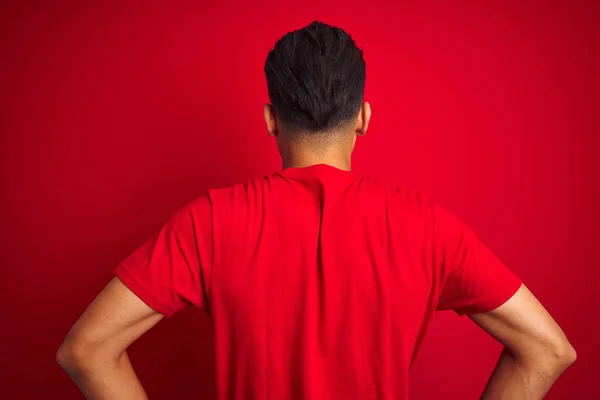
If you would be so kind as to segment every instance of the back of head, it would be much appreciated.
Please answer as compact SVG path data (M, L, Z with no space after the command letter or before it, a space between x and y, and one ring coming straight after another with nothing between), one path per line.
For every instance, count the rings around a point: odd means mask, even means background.
M264 68L266 76L269 96L277 118L289 132L301 132L307 134L337 130L355 118L363 102L366 73L366 66L362 53L353 40L344 30L319 22L314 22L302 29L288 33L278 40L268 55Z

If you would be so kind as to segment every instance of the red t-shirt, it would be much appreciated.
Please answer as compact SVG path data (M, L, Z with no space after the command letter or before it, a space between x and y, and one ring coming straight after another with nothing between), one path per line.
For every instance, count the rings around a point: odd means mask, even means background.
M507 301L519 289L521 281L500 262L460 220L419 193L398 188L361 175L321 164L303 168L289 168L270 176L223 189L212 190L177 213L158 234L117 267L117 274L125 284L152 308L168 316L190 305L202 308L212 317L215 335L217 388L219 399L408 399L408 372L423 337L427 324L435 310L453 309L460 314L490 311Z

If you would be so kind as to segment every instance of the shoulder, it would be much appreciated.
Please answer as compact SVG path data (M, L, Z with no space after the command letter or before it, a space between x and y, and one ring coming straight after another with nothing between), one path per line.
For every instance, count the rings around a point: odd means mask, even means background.
M428 194L422 191L412 188L403 186L377 178L363 175L359 175L357 179L361 189L372 192L376 192L386 197L386 200L392 204L394 208L415 211L419 210L423 212L427 212L431 210L433 203L432 197Z
M274 173L267 176L257 177L221 188L213 188L208 190L206 196L211 203L229 202L236 201L240 199L247 199L248 192L262 192L264 188L270 186L277 177Z
M250 179L219 188L211 188L202 196L192 202L191 206L195 208L199 208L204 210L208 207L214 215L230 218L230 215L243 213L250 210L254 209L256 205L261 203L271 190L270 187L277 178L273 175L269 175Z

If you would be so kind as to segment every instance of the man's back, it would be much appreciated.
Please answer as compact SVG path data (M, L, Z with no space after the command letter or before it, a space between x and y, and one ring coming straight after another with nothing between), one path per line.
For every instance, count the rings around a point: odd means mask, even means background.
M401 190L355 173L320 164L304 168L289 168L268 177L210 192L180 211L165 228L119 267L116 273L141 299L167 316L191 303L204 308L214 321L219 397L223 399L273 398L316 399L400 399L408 397L408 371L424 334L427 323L435 309L455 309L459 312L489 311L508 300L520 286L520 280L501 265L461 222L417 192Z
M213 231L219 235L221 258L213 267L211 283L211 309L216 331L220 398L376 399L403 398L407 395L407 373L414 346L419 340L421 330L433 309L431 257L423 257L426 247L432 244L425 240L431 227L423 225L425 209L419 209L418 200L370 179L325 165L317 165L306 168L291 168L267 178L211 193L215 225L223 226L224 231Z

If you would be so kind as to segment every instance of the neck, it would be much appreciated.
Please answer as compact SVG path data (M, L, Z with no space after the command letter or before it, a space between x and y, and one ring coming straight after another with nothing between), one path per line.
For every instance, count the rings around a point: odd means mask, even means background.
M318 139L312 139L310 140L288 140L278 143L282 159L283 168L301 168L319 164L325 164L343 170L351 171L351 156L354 145L354 140L343 140L318 143Z
M283 168L301 168L308 167L313 165L324 164L334 167L338 169L349 171L351 170L351 160L341 160L330 158L312 158L304 157L302 158L282 158L282 162Z

